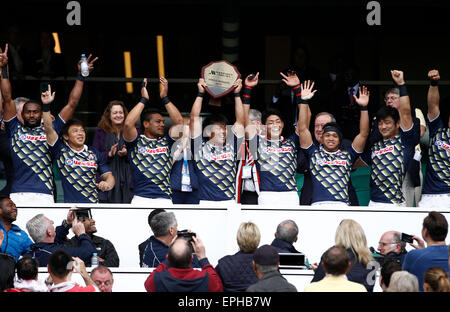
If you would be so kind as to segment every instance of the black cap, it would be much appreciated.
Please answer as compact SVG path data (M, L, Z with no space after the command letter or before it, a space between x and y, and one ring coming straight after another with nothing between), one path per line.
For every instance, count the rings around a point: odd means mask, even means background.
M278 264L279 260L279 256L278 252L276 248L270 245L263 245L256 250L253 255L253 260L254 260L256 264L263 265L274 265Z

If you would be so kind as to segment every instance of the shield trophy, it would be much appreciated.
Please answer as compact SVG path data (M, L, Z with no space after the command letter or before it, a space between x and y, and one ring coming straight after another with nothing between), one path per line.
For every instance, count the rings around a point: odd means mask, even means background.
M205 88L208 93L215 99L220 98L228 94L234 89L233 85L235 81L241 77L241 76L236 66L233 65L227 61L223 60L211 62L202 68L201 76L205 81L206 86Z

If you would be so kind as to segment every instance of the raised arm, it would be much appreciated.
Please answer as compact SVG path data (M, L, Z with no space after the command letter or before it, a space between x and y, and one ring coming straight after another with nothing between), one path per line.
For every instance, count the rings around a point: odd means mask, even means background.
M41 96L41 100L43 104L42 107L42 115L48 144L52 146L54 145L58 138L58 134L57 133L53 128L52 123L52 119L50 111L50 105L54 100L55 96L55 92L52 93L50 84L49 86L48 84L48 90L44 92L42 92Z
M123 136L126 141L131 142L135 140L138 134L136 127L136 123L139 119L141 114L149 100L149 95L146 87L147 85L147 80L145 77L141 85L141 99L129 113L124 121L124 125Z
M233 91L234 95L235 103L235 116L236 120L232 128L233 132L235 133L237 137L242 137L246 134L244 132L245 120L245 116L244 109L242 101L240 94L240 92L242 88L242 79L237 79L235 82L235 90Z
M169 134L172 138L177 139L183 135L179 133L180 126L183 125L183 118L180 112L170 99L169 100L168 93L168 82L163 76L160 79L161 86L160 97L174 125L169 129Z
M251 123L249 114L251 102L251 94L252 88L258 85L259 79L259 71L256 75L252 74L247 76L244 82L244 88L242 98L244 117L244 123L246 138L253 138L257 132L256 126Z
M369 122L368 105L369 101L370 93L365 86L363 88L359 87L359 95L358 99L354 94L353 97L356 103L360 106L360 131L358 135L354 138L353 142L353 146L356 151L362 153L364 149L367 139L369 135Z
M0 47L0 59L1 75L1 79L0 84L1 94L3 98L3 112L4 110L3 116L4 120L9 120L16 116L16 108L12 96L11 86L9 78L8 65L8 59L7 55L8 49L8 44L6 44L4 52Z
M309 130L309 126L311 115L309 107L309 101L314 95L317 90L313 90L314 82L311 83L309 80L303 83L300 87L301 96L298 105L299 113L297 125L296 130L300 140L300 146L303 148L309 148L313 144L311 132Z
M200 119L200 115L202 108L203 97L205 92L205 82L203 78L200 78L198 83L197 84L198 89L198 93L192 107L190 114L190 128L191 138L195 138L201 135L202 133L202 129Z
M400 91L399 105L400 125L403 130L410 130L413 124L412 118L411 111L410 99L406 89L406 86L404 78L404 72L397 70L391 70L392 78L398 86Z
M438 70L432 70L428 72L428 79L429 77L431 83L430 84L428 91L427 97L428 111L428 119L430 120L434 120L440 113L439 105L440 97L438 85L438 81L440 80L440 76Z

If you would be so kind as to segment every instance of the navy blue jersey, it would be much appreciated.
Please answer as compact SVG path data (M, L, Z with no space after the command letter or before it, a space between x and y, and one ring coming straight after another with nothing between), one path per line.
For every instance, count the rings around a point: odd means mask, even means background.
M53 194L53 181L52 164L50 151L46 136L45 128L42 126L31 128L25 127L15 116L10 121L4 121L10 141L10 151L12 159L14 171L14 177L11 190L11 193L23 192L27 192L49 194ZM53 127L58 134L61 132L64 122L59 115L53 123Z
M64 194L64 203L98 203L98 191L96 185L96 175L98 171L101 176L110 171L104 159L98 150L90 146L84 146L83 150L79 151L74 150L60 137L51 148L52 156L55 160L57 169L60 175Z
M307 149L302 148L309 162L309 168L312 178L313 190L312 199L312 203L324 201L337 201L349 204L348 187L352 166L356 159L359 157L360 153L356 152L352 146L332 153L325 150L322 145L318 148L314 143Z
M134 187L133 191L135 195L148 198L164 198L171 199L170 176L172 167L171 150L174 141L169 135L156 139L149 139L144 134L136 137L134 141L130 142L125 141L131 168L133 175Z
M429 146L429 155L427 162L426 172L424 186L422 193L425 194L450 194L450 129L445 127L440 117L436 117L433 121L429 121L427 115L427 122L429 129L429 135L430 139Z

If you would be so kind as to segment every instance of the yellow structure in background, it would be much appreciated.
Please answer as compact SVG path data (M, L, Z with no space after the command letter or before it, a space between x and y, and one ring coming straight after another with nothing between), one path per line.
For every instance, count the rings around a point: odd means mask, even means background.
M57 32L53 32L52 35L54 39L55 44L54 48L54 52L57 54L61 54L62 53L60 44L59 37Z
M158 69L159 73L159 77L165 77L164 62L163 42L163 36L161 35L157 35L156 37L157 49ZM161 90L161 86L160 84L160 88Z
M131 58L131 56L130 51L125 51L123 52L124 58L125 78L132 78ZM128 94L132 94L133 92L133 86L132 82L126 82L126 91Z

